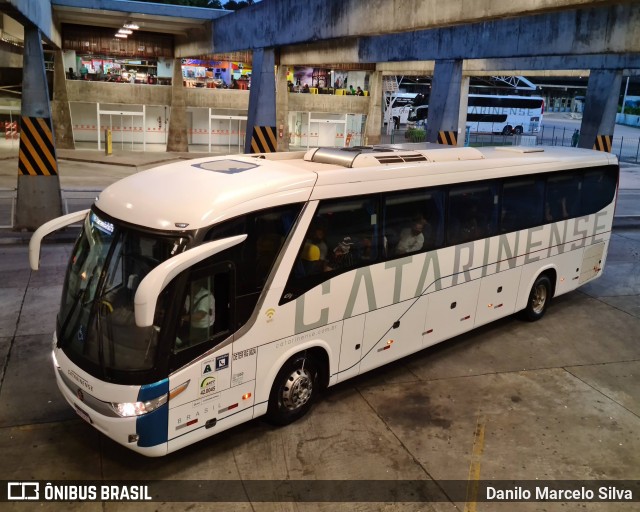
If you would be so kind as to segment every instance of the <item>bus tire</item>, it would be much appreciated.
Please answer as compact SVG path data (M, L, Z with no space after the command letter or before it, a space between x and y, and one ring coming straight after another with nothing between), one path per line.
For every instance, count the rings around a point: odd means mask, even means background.
M511 135L512 133L512 129L511 125L508 125L504 127L501 133L503 135Z
M267 415L267 420L271 423L279 426L290 424L305 415L311 407L319 392L320 386L320 365L313 357L306 353L298 353L285 363L276 376L270 394Z
M519 135L521 135L523 132L523 127L521 126L516 126L514 130L514 134Z
M523 318L528 321L536 321L542 318L546 311L552 296L552 284L548 276L541 274L535 281L530 292L526 308L522 312Z

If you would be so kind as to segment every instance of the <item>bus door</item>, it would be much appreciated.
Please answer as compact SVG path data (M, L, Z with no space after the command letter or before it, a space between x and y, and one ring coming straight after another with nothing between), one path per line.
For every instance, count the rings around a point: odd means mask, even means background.
M232 344L227 342L233 330L234 320L235 269L230 262L209 263L205 261L196 265L191 269L182 293L177 296L175 340L171 355L173 368L185 367L175 372L170 379L170 390L189 380L192 389L169 402L169 438L179 436L193 429L202 427L203 423L214 419L219 420L228 414L219 411L226 392L231 386ZM200 358L196 364L189 363Z

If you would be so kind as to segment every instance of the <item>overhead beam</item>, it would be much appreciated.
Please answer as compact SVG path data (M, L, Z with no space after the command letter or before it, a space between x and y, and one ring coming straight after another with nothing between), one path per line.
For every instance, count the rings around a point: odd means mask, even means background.
M519 0L508 2L492 0L448 0L444 2L417 0L390 1L384 0L280 0L276 1L264 1L237 11L233 15L214 21L213 52L226 52L303 43L354 36L365 36L421 30L471 23L480 19L502 19L545 12L558 12L564 10L612 4L611 0ZM634 0L618 0L618 3L630 3Z
M43 37L49 40L55 40L55 33L52 29L52 15L50 5L48 0L37 1L15 0L0 0L0 11L6 14L23 25L37 28Z
M153 17L162 16L167 17L170 23L172 19L180 18L205 21L215 19L231 13L231 11L169 4L151 3L135 1L109 0L50 0L51 6L69 7L94 11L98 10L120 12L124 15L148 15ZM17 2L21 2L21 0L11 0Z
M404 60L476 59L551 56L579 56L608 53L615 54L640 53L640 5L636 3L550 13L429 30L359 38L359 61L364 62L382 62Z

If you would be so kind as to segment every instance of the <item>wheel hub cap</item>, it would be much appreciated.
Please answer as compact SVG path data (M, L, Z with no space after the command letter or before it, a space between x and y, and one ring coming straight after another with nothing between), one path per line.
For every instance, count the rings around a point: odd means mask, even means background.
M547 295L546 287L542 285L536 286L536 289L532 301L532 308L536 313L540 313L543 310Z
M282 397L284 406L291 410L301 407L308 402L311 397L313 388L313 382L312 377L308 370L304 369L297 369L288 378L283 390Z

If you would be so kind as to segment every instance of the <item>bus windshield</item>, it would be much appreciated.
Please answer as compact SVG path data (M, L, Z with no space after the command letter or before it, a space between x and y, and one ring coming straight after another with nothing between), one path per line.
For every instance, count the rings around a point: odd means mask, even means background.
M134 312L134 298L137 287L143 278L161 262L184 250L188 238L182 238L153 235L117 225L92 211L86 218L83 229L75 245L67 271L58 320L58 343L70 359L91 374L108 378L114 372L128 372L149 370L154 367L163 301L159 300L155 326L148 328L140 328L135 325Z

